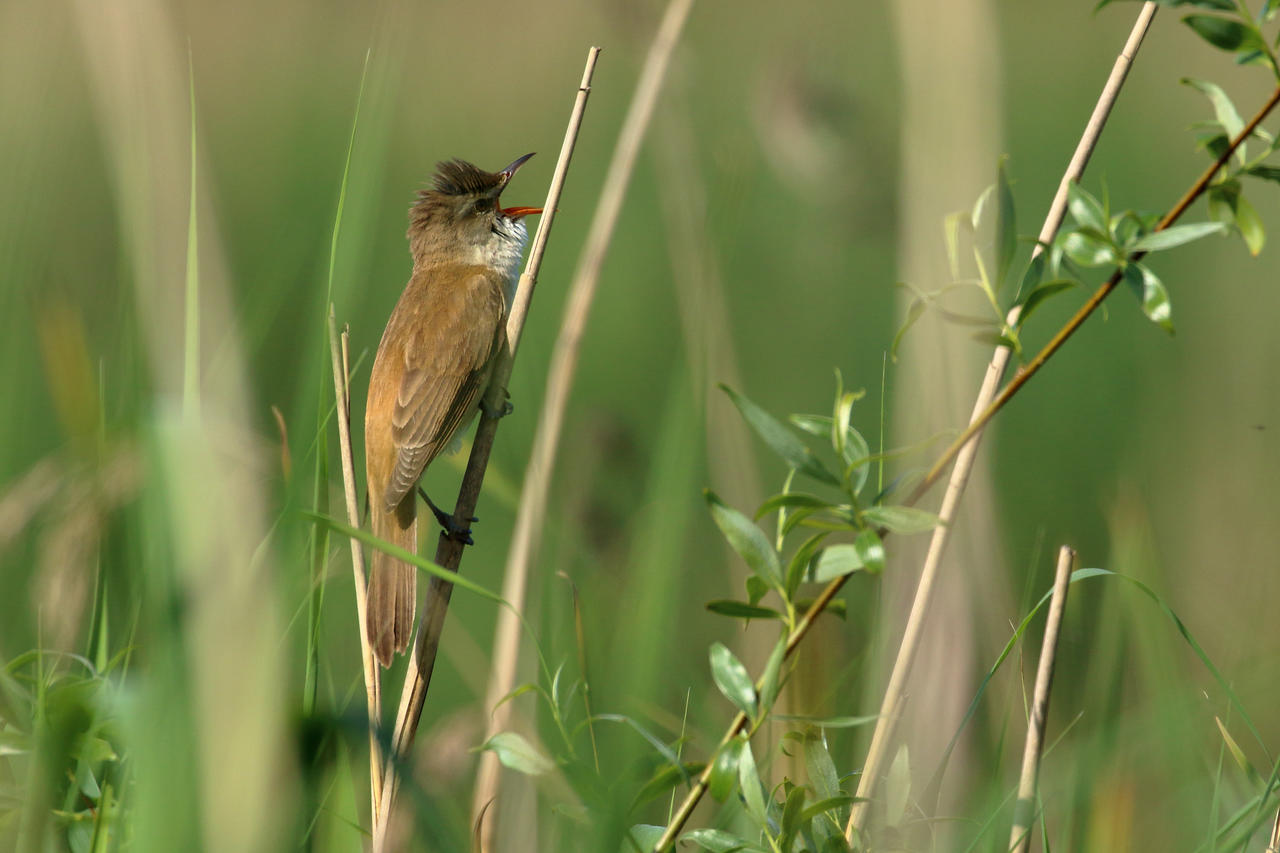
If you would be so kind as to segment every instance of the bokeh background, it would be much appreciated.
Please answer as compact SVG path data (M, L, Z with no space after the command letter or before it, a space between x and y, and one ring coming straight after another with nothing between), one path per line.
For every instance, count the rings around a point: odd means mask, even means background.
M332 398L324 329L329 276L338 319L351 325L357 448L371 353L409 271L404 212L439 160L458 155L491 169L538 150L507 194L509 204L541 203L589 45L605 47L510 390L516 411L502 422L465 574L496 590L566 290L660 6L647 3L65 2L0 4L0 448L0 659L5 660L3 837L22 849L85 849L89 797L67 786L86 732L103 745L94 781L118 807L115 840L138 849L356 849L366 802L358 650L346 541L329 539L322 563L316 707L303 714L312 568L304 509L341 504L334 429L318 430ZM867 388L854 421L874 445L908 446L963 423L988 352L963 329L926 316L886 360L907 299L899 280L931 290L947 281L942 218L973 203L1008 153L1022 235L1034 235L1138 5L966 3L696 3L671 69L607 259L585 339L527 614L544 657L578 675L570 583L581 597L594 710L628 714L702 758L732 714L708 678L707 644L725 641L757 671L776 635L706 613L707 599L740 597L745 570L724 547L700 497L706 485L746 512L779 487L784 471L741 426L715 384L726 381L775 413L829 411L837 367L848 386ZM1275 246L1254 260L1237 238L1206 240L1154 260L1173 297L1176 337L1147 322L1126 292L1117 295L1007 410L984 442L980 474L962 514L904 735L921 786L1011 629L1048 584L1055 547L1073 544L1082 562L1139 577L1180 615L1273 747L1280 730L1275 708L1278 418ZM1128 585L1090 580L1071 592L1049 738L1070 731L1044 765L1047 824L1061 849L1185 848L1204 842L1252 790L1223 750L1215 715L1265 775L1272 761L1161 611ZM1266 76L1210 49L1165 9L1157 18L1084 181L1118 206L1158 212L1173 202L1207 162L1186 128L1212 113L1181 76L1219 81L1248 115L1268 92ZM464 850L496 607L462 592L455 595L415 766L413 849ZM919 544L897 540L884 581L848 584L846 619L824 618L784 699L791 714L872 714L919 565ZM980 828L1014 783L1024 720L1019 669L1033 674L1035 641L995 681L947 772L941 849L1000 844ZM563 784L508 776L499 810L499 849L599 849ZM602 733L605 768L624 806L657 761L632 731ZM1027 328L1028 343L1042 343L1083 297L1076 291L1043 309ZM859 766L865 731L833 729L828 736L842 773ZM188 363L185 300L192 268L199 275L198 359ZM552 735L533 694L518 698L517 726L532 737ZM757 742L777 781L791 772L776 726ZM455 490L465 454L432 467L431 494ZM1250 195L1268 225L1280 222L1278 194L1268 185ZM604 821L663 823L663 801ZM333 230L349 141L351 158L340 233ZM889 472L929 464L936 442ZM540 677L532 644L525 644L524 679ZM732 820L705 806L694 823ZM318 497L317 453L330 460Z

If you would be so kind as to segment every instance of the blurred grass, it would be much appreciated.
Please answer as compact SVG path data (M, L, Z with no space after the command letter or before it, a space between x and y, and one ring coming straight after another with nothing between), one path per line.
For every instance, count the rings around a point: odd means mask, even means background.
M328 395L322 337L329 241L364 55L372 51L331 280L340 320L352 324L353 362L372 349L408 273L404 211L439 159L458 155L490 167L538 149L513 191L516 202L540 198L586 45L607 47L511 388L516 411L504 422L491 474L520 483L562 297L655 12L649 5L510 4L341 6L150 3L92 13L85 4L0 6L0 298L6 416L0 426L0 658L11 663L3 681L0 847L79 850L84 825L111 827L106 849L272 849L308 832L313 849L354 849L365 798L358 656L345 542L331 541L317 564L327 587L316 628L315 715L302 718L307 601L315 580L306 558L316 452ZM594 709L631 714L668 739L679 735L689 692L690 756L701 757L730 712L706 679L708 643L759 644L701 605L740 592L742 579L697 500L699 487L740 476L739 508L749 509L783 473L775 459L717 461L715 372L732 362L751 397L776 412L826 410L833 366L870 392L855 416L870 438L879 418L881 357L894 332L899 149L894 33L886 6L697 6L657 123L686 123L690 171L705 187L699 253L723 284L730 363L699 348L683 253L670 249L669 160L655 146L634 181L587 335L531 611L546 656L577 668L566 572L582 594ZM1048 560L1025 572L1037 542L1074 544L1084 562L1135 575L1167 598L1233 685L1269 744L1276 741L1275 550L1277 419L1274 263L1213 240L1161 260L1180 332L1169 340L1120 297L1002 417L984 451L992 466L1002 588L970 590L974 610L1048 585ZM1250 795L1229 760L1215 783L1221 715L1258 768L1268 761L1162 616L1124 591L1073 589L1049 733L1084 714L1044 767L1049 827L1062 850L1180 846L1210 836L1210 799L1227 816ZM996 7L1003 125L1024 232L1038 219L1131 18L1125 3L1091 18L1081 6ZM1161 209L1201 165L1184 127L1207 113L1200 96L1176 84L1186 74L1218 80L1249 105L1259 86L1161 13L1091 167L1088 183L1138 208ZM469 784L494 606L459 592L424 724L421 787L410 791L427 849L465 849ZM876 588L850 585L850 620L825 624L793 694L832 713L865 713L844 679L866 659ZM1018 683L998 678L964 748L977 779L951 776L955 807L985 819L1014 773L1006 740L1020 737ZM183 265L189 209L199 243L201 388L209 430L190 429L175 406L183 372ZM653 768L653 755L631 730L601 730L614 838L637 778ZM466 575L496 589L512 516L510 502L486 493ZM65 777L95 731L116 753L89 761L102 796L91 811ZM107 80L106 46L132 42L154 77ZM564 840L574 824L541 807L536 827L505 821L503 833ZM243 836L221 835L223 808L253 791ZM1002 622L962 641L980 666L993 659ZM284 413L294 474L283 476L272 404ZM830 734L840 766L854 766L856 730ZM893 415L890 443L909 443L931 431ZM1069 307L1046 307L1029 334L1047 334ZM355 371L355 443L360 447L364 372ZM457 471L436 465L427 487L454 489ZM196 115L186 108L185 44L189 38ZM1274 192L1256 199L1266 222L1280 223ZM515 700L549 740L536 702ZM891 365L887 395L910 393ZM86 654L92 670L52 654Z

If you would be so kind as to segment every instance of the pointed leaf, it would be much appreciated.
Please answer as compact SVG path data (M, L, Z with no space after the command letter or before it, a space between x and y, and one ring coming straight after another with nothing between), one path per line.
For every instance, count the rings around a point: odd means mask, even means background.
M1206 41L1218 48L1229 51L1234 51L1248 44L1256 44L1256 39L1252 35L1249 27L1238 21L1216 16L1192 15L1182 18L1183 22L1189 26Z
M925 301L919 297L915 297L909 305L903 323L896 332L891 344L890 355L891 360L896 362L898 348L905 334L924 313L927 306Z
M1082 226L1092 228L1104 233L1107 231L1107 223L1105 214L1102 206L1098 199L1089 193L1073 180L1068 187L1068 207L1075 221Z
M786 589L788 598L792 597L806 573L811 559L829 534L825 532L819 532L811 536L798 548L789 561L786 571Z
M722 383L720 388L727 394L751 427L770 449L790 467L828 484L839 485L838 481L822 464L807 446L783 424L763 409Z
M1266 236L1263 222L1257 212L1244 196L1239 196L1236 201L1235 214L1235 222L1251 254L1256 257L1261 251L1265 243Z
M1280 167L1261 165L1248 169L1247 173L1253 176L1272 181L1280 182Z
M739 782L748 814L752 816L761 828L768 828L768 817L764 799L763 788L749 741L743 733L738 736L742 740L743 745L738 764L739 774Z
M705 762L688 762L680 766L666 765L659 768L634 797L633 802L633 808L644 804L657 797L669 792L683 781L699 774L705 769Z
M742 557L754 574L774 589L781 589L782 580L779 557L764 532L743 514L724 504L711 490L704 490L704 495L716 523L732 548Z
M891 765L887 776L885 793L886 803L885 821L890 826L898 826L902 823L910 797L911 785L908 748L904 743L899 749Z
M865 571L872 574L878 574L883 571L885 564L885 551L880 537L875 530L869 528L860 532L855 541L853 547L857 550Z
M788 851L792 850L796 836L800 833L807 822L803 820L805 797L805 788L796 785L787 794L782 814L780 837L778 846L780 850Z
M814 729L807 732L804 736L802 746L807 774L811 785L820 799L829 799L842 795L837 771L827 748L824 734L819 730Z
M665 833L665 826L641 824L631 826L628 832L628 839L623 843L621 850L625 853L634 853L635 850L644 851L652 850Z
M1118 258L1116 249L1113 245L1090 234L1078 230L1067 233L1062 240L1062 247L1067 256L1074 262L1086 267L1092 267L1114 264Z
M495 734L480 749L493 751L503 765L527 775L543 775L555 769L555 764L543 755L523 737L517 733L508 731Z
M756 692L749 674L745 667L727 647L718 642L712 645L710 653L711 668L714 681L724 696L749 717L754 717L756 709Z
M1228 137L1234 139L1244 130L1244 123L1229 96L1217 85L1208 81L1188 77L1182 78L1181 82L1200 91L1208 97L1214 110L1216 119ZM1246 161L1243 143L1235 154L1242 164Z
M825 583L835 578L849 574L864 568L861 555L853 544L837 544L824 549L814 567L811 581L819 583Z
M863 517L868 522L899 534L909 534L930 531L940 523L939 517L933 513L908 506L878 506L869 508L863 511Z
M1002 157L999 164L997 189L998 199L998 212L996 228L997 287L1003 286L1017 248L1017 231L1014 201L1007 173L1007 157Z
M724 802L734 789L738 779L738 765L742 750L742 741L735 738L718 751L714 759L708 781L708 791L718 802Z
M1143 236L1130 245L1130 251L1154 252L1173 248L1213 234L1224 234L1227 228L1219 222L1206 222L1175 226Z
M771 608L762 607L735 600L714 600L709 602L705 606L708 611L733 618L754 619L782 619L782 614L778 611Z
M1148 318L1172 334L1174 330L1171 312L1171 304L1167 291L1162 283L1148 267L1139 263L1131 263L1125 267L1124 278L1138 298L1144 312Z
M680 839L682 843L692 843L712 853L733 853L737 851L748 849L749 842L726 831L712 828L701 828L683 834Z
M1069 279L1055 279L1036 286L1027 296L1026 300L1023 305L1017 321L1020 329L1033 312L1037 308L1050 298L1077 285L1076 281Z
M781 667L786 655L787 642L785 635L775 645L761 677L761 684L759 700L759 707L761 716L769 713L777 697L780 683Z

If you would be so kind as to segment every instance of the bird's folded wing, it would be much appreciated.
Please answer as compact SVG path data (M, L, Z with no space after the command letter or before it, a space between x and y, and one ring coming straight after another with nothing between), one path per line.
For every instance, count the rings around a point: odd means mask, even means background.
M486 369L500 340L500 326L504 313L502 289L495 276L476 274L459 298L439 300L427 313L413 344L405 348L406 364L392 419L392 434L399 454L388 484L385 500L388 507L395 506L414 488L424 469L445 447L483 393Z

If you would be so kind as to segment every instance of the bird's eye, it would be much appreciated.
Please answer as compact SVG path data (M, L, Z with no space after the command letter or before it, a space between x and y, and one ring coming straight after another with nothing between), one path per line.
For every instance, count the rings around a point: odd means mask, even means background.
M477 213L485 213L491 211L493 208L493 200L482 198L477 200L474 204L473 210Z

